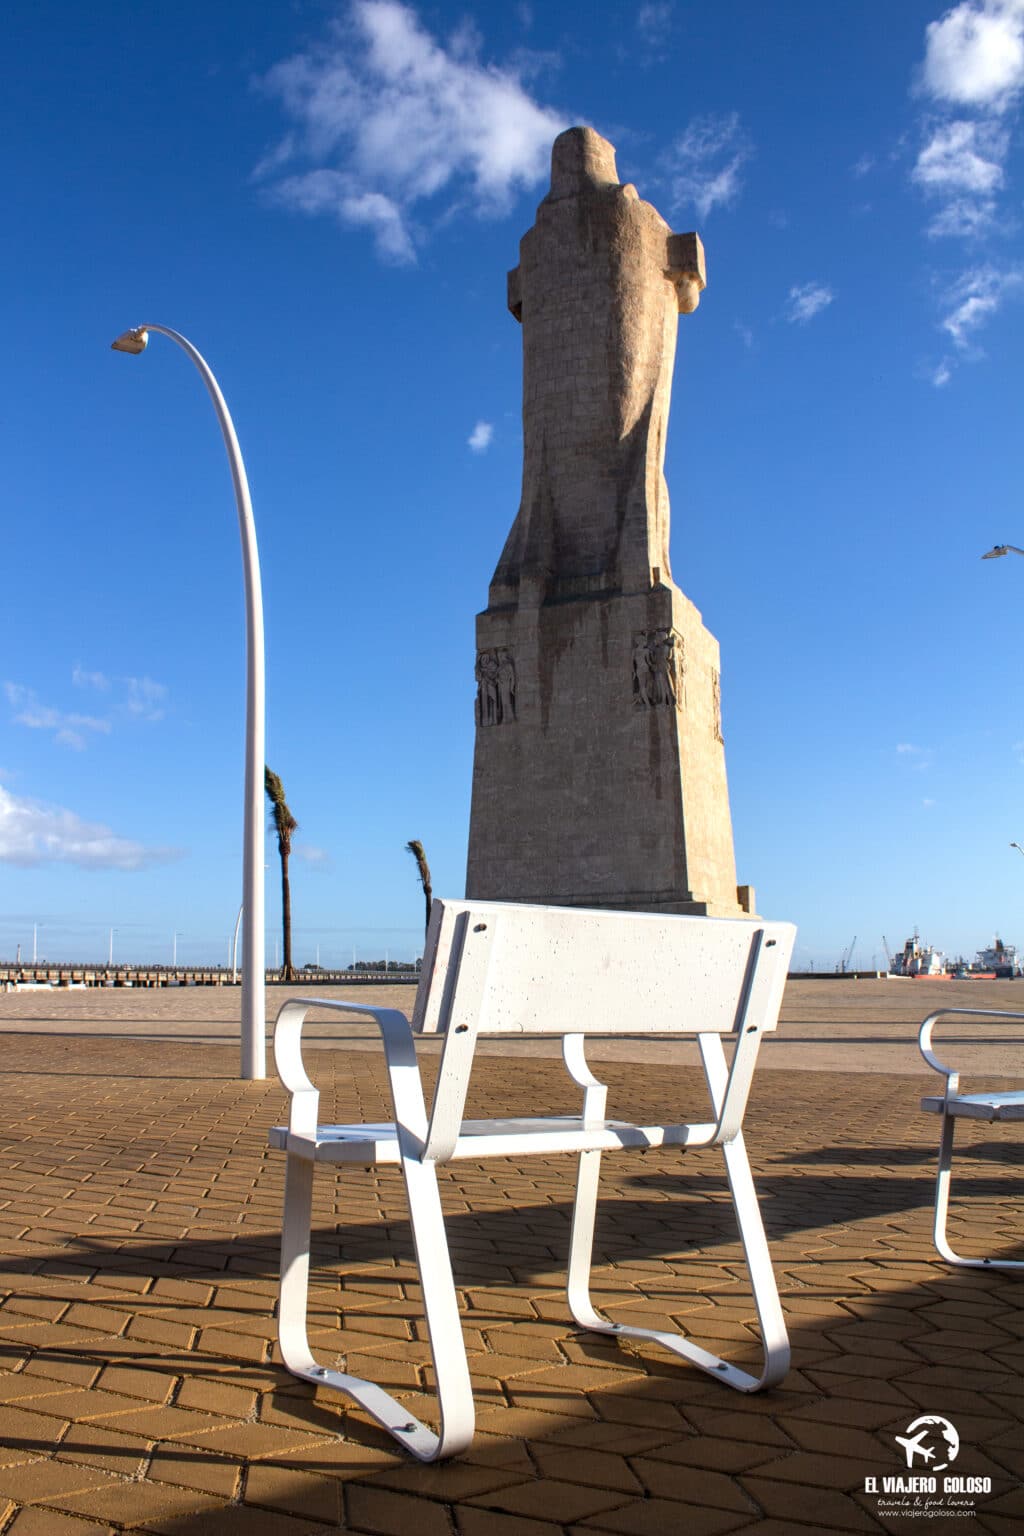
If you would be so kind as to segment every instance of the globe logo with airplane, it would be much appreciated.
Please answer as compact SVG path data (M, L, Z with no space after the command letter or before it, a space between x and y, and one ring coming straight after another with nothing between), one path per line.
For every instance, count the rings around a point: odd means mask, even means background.
M907 1428L904 1435L895 1435L895 1440L904 1450L908 1469L929 1472L944 1471L956 1458L960 1448L959 1434L954 1425L943 1417L935 1415L924 1415L914 1420Z

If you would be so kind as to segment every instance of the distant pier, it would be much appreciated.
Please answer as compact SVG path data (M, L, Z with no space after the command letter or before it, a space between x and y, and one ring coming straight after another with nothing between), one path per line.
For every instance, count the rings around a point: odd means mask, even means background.
M150 966L0 963L0 990L7 991L35 987L138 988L195 987L229 987L241 985L241 969L236 973L228 967ZM319 968L297 970L290 985L304 988L324 985L417 984L420 975L415 969L361 970L334 970ZM266 970L265 981L267 985L281 983L284 978L277 968Z

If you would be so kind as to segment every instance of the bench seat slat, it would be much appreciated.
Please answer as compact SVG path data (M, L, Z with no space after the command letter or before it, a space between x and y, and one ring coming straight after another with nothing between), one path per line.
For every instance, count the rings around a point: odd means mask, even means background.
M945 1112L952 1116L981 1119L989 1122L1024 1119L1024 1091L1000 1092L958 1095L947 1100L941 1096L927 1096L921 1099L921 1108L927 1112L941 1114Z
M711 1143L716 1131L715 1122L641 1126L630 1122L609 1120L585 1128L582 1116L557 1116L464 1121L452 1157L456 1159L522 1155L522 1136L543 1139L545 1150L551 1153L588 1150L606 1150L704 1145ZM394 1123L319 1125L315 1141L315 1159L324 1162L400 1162L401 1156ZM288 1150L288 1127L276 1126L269 1131L268 1144L278 1150ZM529 1152L542 1150L536 1141Z

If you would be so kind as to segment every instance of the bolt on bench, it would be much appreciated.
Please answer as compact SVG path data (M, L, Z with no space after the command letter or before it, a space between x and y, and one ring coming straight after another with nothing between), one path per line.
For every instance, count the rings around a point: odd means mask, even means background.
M789 1365L789 1345L741 1127L761 1038L776 1027L796 929L790 924L435 899L411 1025L402 1012L352 1003L294 998L278 1013L274 1045L278 1073L291 1098L288 1126L271 1130L269 1144L287 1154L281 1258L279 1337L284 1363L298 1377L349 1394L414 1455L427 1462L456 1454L470 1445L475 1427L472 1392L435 1168L452 1160L574 1153L579 1158L567 1270L568 1305L577 1324L596 1332L655 1341L744 1393L780 1382ZM721 1146L753 1290L764 1351L763 1371L756 1378L677 1333L615 1324L590 1303L590 1272L601 1154L632 1149ZM313 1176L317 1163L397 1164L404 1178L437 1388L441 1431L436 1434L375 1383L317 1364L309 1347L306 1327ZM710 1099L710 1117L704 1122L640 1125L606 1118L607 1088L592 1074L585 1057L586 1036L654 1035L696 1037ZM318 1093L303 1067L300 1031L310 1007L371 1015L380 1030L394 1113L391 1123L328 1125L318 1123ZM463 1114L477 1039L486 1034L561 1035L566 1069L584 1093L579 1115L467 1121ZM426 1108L415 1048L415 1035L444 1036L433 1106ZM731 1062L723 1049L723 1036L734 1041Z

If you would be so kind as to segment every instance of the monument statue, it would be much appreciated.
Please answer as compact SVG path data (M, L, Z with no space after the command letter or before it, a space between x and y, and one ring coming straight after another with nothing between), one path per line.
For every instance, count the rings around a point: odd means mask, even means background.
M697 234L674 234L653 207L617 179L614 148L591 128L572 128L553 145L551 186L520 246L520 262L508 276L508 307L522 326L524 459L521 504L490 584L488 608L477 619L477 731L467 887L469 897L733 915L752 906L749 888L737 890L720 723L718 647L694 607L672 582L669 559L669 500L663 464L679 314L693 313L706 282L703 248Z
M491 584L491 603L508 599L522 581L539 583L542 592L630 587L650 582L651 562L668 578L669 499L663 472L666 430L679 312L692 313L705 284L703 250L697 235L673 235L656 210L617 180L614 148L593 130L577 128L560 135L553 148L551 189L521 245L521 263L508 276L508 308L522 322L524 462L521 506Z

